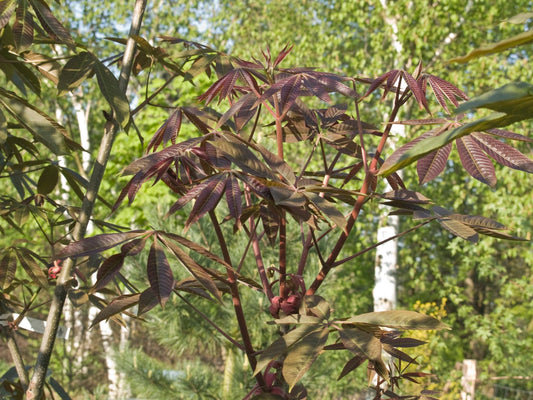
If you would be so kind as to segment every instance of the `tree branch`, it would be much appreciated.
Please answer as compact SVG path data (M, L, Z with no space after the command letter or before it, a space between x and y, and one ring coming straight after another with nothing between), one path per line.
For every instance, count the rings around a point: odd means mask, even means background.
M33 374L26 394L27 400L32 400L40 398L43 389L44 381L55 342L57 331L61 317L68 289L70 288L71 278L74 263L72 259L68 259L63 263L61 273L58 278L48 316L45 330L35 365ZM114 120L107 122L101 142L98 154L80 213L72 234L73 240L79 240L84 237L88 224L93 212L94 206L103 177L115 136L119 129L119 124ZM118 84L120 89L125 93L129 81L134 57L135 43L132 37L138 35L140 30L147 0L136 0L130 30L129 36L123 58L123 62Z

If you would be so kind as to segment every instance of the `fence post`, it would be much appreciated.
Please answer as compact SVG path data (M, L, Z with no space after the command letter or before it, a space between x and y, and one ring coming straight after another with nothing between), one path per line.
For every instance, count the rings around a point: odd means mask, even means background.
M461 400L474 400L475 392L475 385L477 373L476 369L477 361L473 359L464 359L463 362L461 383L462 387L461 396Z

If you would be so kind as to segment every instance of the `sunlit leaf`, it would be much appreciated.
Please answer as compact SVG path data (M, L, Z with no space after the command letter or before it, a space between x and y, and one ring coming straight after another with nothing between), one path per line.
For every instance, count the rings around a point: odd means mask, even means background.
M94 74L97 61L91 53L87 52L81 52L71 58L70 58L61 70L57 87L59 95L62 95L69 91L71 91L79 86L83 82L89 78Z
M389 328L405 330L425 330L448 329L448 326L437 319L433 317L412 311L404 310L396 310L390 311L372 312L352 317L340 323L362 323L375 325Z
M382 165L378 174L385 176L397 171L414 162L428 154L458 139L476 131L482 131L508 125L515 122L525 119L520 115L509 115L502 113L495 113L488 116L447 131L437 136L433 136L425 138L408 147L403 146L397 150L389 157L385 161Z
M14 12L19 2L16 0L5 0L0 2L0 29L2 29L6 26Z
M0 104L6 110L35 137L35 139L41 142L56 154L63 154L67 152L67 148L77 146L68 136L67 131L53 119L25 100L13 93L0 88Z
M254 373L255 375L262 371L269 363L285 353L287 349L308 335L313 332L322 331L323 327L318 327L315 325L308 325L306 324L298 326L275 341L270 345L259 355Z
M465 63L480 57L502 52L508 49L527 44L533 42L533 31L529 30L512 37L500 41L495 43L489 44L473 50L469 53L467 55L453 58L448 61L450 63Z
M519 120L531 118L531 113L533 109L533 84L522 82L512 82L498 88L494 89L461 104L456 110L456 114L464 113L471 110L481 108L486 108L494 111L518 116ZM486 129L477 129L479 130L487 130ZM533 32L530 34L533 36Z
M16 15L16 19L13 25L13 36L16 48L19 53L21 53L26 50L32 44L34 35L34 23L33 18L31 14L28 9L26 2L21 2L17 10Z
M282 370L283 376L289 387L289 392L293 389L296 384L310 368L322 351L327 341L329 331L327 327L313 332L312 332L303 338L290 348L284 361Z
M480 147L484 151L493 159L500 164L508 167L530 173L533 173L533 161L516 149L499 140L496 139L492 136L480 133L472 133L473 138Z
M105 65L95 58L94 70L96 74L98 85L104 97L110 106L114 113L114 116L121 126L125 128L128 123L130 118L130 111L128 99L123 91L119 87L118 81L110 70Z

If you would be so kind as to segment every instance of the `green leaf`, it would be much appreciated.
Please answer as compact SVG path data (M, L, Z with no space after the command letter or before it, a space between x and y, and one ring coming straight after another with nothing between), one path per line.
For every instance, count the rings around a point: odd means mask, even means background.
M4 0L0 2L0 30L4 28L6 26L10 19L17 6L18 2L17 0Z
M40 194L46 195L52 192L56 186L59 180L59 174L58 170L56 166L52 164L46 167L42 172L39 178L37 185L37 192Z
M275 341L262 352L258 358L254 374L255 375L265 368L269 363L287 351L287 349L308 335L313 332L322 330L323 326L318 327L315 325L309 325L305 324L297 327L280 338Z
M113 111L115 119L122 127L126 127L130 118L130 114L129 103L124 93L120 90L118 81L110 70L93 55L95 61L94 68L100 90Z
M283 363L282 373L284 378L289 386L289 393L309 369L322 351L327 341L329 333L329 329L325 327L319 330L314 331L307 335L293 346L290 349Z
M273 180L277 180L275 174L262 162L254 154L245 144L238 142L226 135L225 138L229 140L219 139L209 143L224 153L231 161L245 172L262 178Z
M455 111L457 114L480 108L486 108L498 112L519 116L523 119L532 118L533 108L533 85L525 82L512 82L476 97L459 105Z
M323 319L315 316L311 316L298 314L291 314L284 317L274 320L274 323L279 325L292 324L312 324L316 325L322 323Z
M63 127L50 117L28 102L14 93L0 88L0 105L2 106L39 141L49 148L53 152L58 155L67 153L67 148L80 147L68 137L68 133Z
M17 260L15 255L12 250L8 249L7 251L0 261L0 288L4 290L9 287L15 277L16 270L17 266Z
M344 215L339 211L337 209L332 202L329 201L322 197L318 194L310 192L306 192L305 194L308 199L313 203L322 214L326 218L332 222L338 227L343 230L345 230L347 221Z
M338 331L343 344L346 348L356 355L362 353L371 361L381 361L382 347L380 340L373 335L360 329L342 329Z
M71 36L69 32L57 19L52 13L48 5L42 0L28 0L32 6L34 10L36 15L45 31L49 34L52 39L57 40L62 43L69 45L70 47L74 47L75 43Z
M34 258L33 253L27 249L23 248L18 248L14 251L16 251L17 257L21 265L26 272L31 278L33 282L44 288L48 287L48 282L47 277L44 272L42 268L37 263Z
M403 310L395 310L393 311L386 311L366 313L348 319L343 321L338 322L342 324L347 324L361 323L396 329L409 330L426 330L449 329L449 327L437 319L433 317L418 313L413 311Z
M91 77L94 73L97 60L93 55L88 52L81 52L70 59L62 69L59 76L59 80L57 85L58 93L60 96L78 87L82 82Z
M449 60L448 63L459 63L463 64L472 60L480 57L502 52L508 49L533 42L533 30L528 30L517 35L492 44L489 44L473 50L465 56L456 57Z
M311 312L314 315L322 320L326 320L330 318L331 312L331 307L329 303L325 299L320 296L316 295L310 296L304 296L304 304L307 310Z

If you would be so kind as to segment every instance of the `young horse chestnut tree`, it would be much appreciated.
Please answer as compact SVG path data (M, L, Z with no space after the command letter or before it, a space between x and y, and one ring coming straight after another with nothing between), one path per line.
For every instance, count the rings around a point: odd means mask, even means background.
M348 238L357 238L356 223L362 212L377 214L380 203L390 207L391 212L412 218L412 227L388 241L435 222L451 233L475 244L480 234L518 241L499 223L481 216L462 215L437 205L417 191L407 188L397 171L415 162L421 184L432 180L443 172L455 142L461 164L472 177L493 186L497 180L492 162L533 173L533 162L502 140L526 140L521 135L498 128L524 118L524 112L505 104L506 98L496 91L472 101L453 84L425 71L421 63L414 71L392 70L374 79L346 77L307 68L282 66L291 49L286 47L276 56L266 49L260 58L247 61L221 54L197 43L165 38L173 46L186 45L184 54L192 76L204 71L219 78L198 99L201 104L177 106L152 137L143 156L123 169L131 178L116 200L115 209L127 198L132 203L142 185L162 181L174 194L174 202L166 207L168 219L187 206L188 214L181 232L147 229L99 235L71 243L57 255L58 259L85 257L103 253L107 256L99 266L91 297L102 301L106 285L120 277L125 260L147 250L147 287L138 292L125 292L108 302L93 323L112 318L135 305L138 316L158 305L164 307L170 296L185 293L221 304L226 297L231 298L240 336L224 331L215 319L209 321L231 344L246 354L255 380L245 399L305 399L308 393L300 380L324 351L343 352L347 362L339 377L344 377L364 364L372 376L376 399L397 398L401 379L415 381L426 374L405 369L403 365L417 362L401 349L423 344L419 341L401 336L405 330L447 329L445 323L412 311L389 311L350 316L334 311L328 299L321 296L321 286L335 268L354 268L353 260L378 246L380 242L358 253L349 253ZM240 299L246 290L269 301L269 311L262 316L280 336L263 349L249 332L248 317ZM420 135L390 154L391 129L394 123L429 127ZM200 220L207 220L217 239L209 248L187 236ZM171 67L164 52L138 37L138 54ZM414 102L426 118L396 122L403 108ZM464 112L483 106L498 112L481 119L467 122ZM298 258L288 259L289 232L299 232ZM387 123L370 111L378 99L390 106ZM264 254L268 247L274 248L278 257L275 268L265 265ZM438 394L423 390L403 398L434 399ZM178 281L171 266L178 264L191 275ZM515 84L498 90L516 93L532 88ZM198 132L195 136L180 134L188 121ZM228 249L231 240L240 240L239 253ZM310 261L321 266L317 272L309 270ZM392 190L382 193L385 180ZM243 260L255 260L253 267Z

